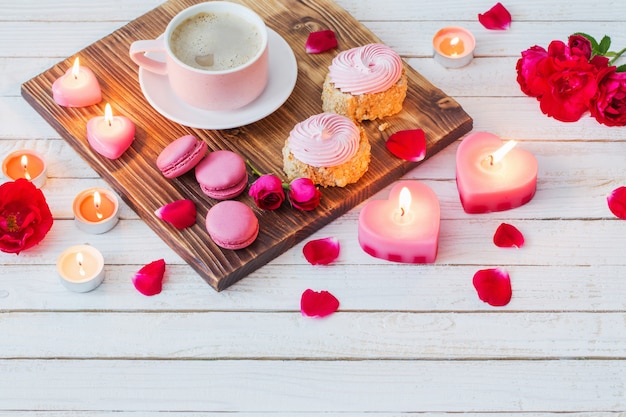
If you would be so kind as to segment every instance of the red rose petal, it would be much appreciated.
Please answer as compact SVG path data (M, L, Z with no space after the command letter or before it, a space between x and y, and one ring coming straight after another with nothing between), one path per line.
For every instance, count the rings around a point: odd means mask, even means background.
M144 295L149 296L155 295L161 292L163 279L166 265L164 259L159 259L161 260L154 261L142 267L133 277L132 282L137 290Z
M339 306L339 300L328 291L322 291L318 292L307 288L303 293L301 297L301 313L306 316L313 317L324 317L336 312Z
M308 36L305 46L306 52L310 54L316 54L321 53L334 48L338 46L338 43L335 34L332 30L323 30L321 31L311 32Z
M426 154L426 143L425 134L422 129L415 129L413 130L406 130L396 132L390 136L386 143L387 148L391 153L399 158L409 161L417 162L423 160Z
M607 197L608 206L610 210L614 215L620 219L626 220L626 187L622 186L612 191Z
M509 303L512 293L510 278L508 272L499 268L487 269L476 272L473 278L473 284L478 293L479 298L483 301L493 306L503 306Z
M178 200L161 207L155 211L155 215L159 218L175 226L176 228L181 229L192 226L196 221L196 207L194 202L190 200Z
M515 247L519 248L523 246L524 242L524 237L522 233L514 226L506 223L502 223L497 229L494 235L493 240L495 245L499 247Z
M331 237L321 239L313 240L306 243L303 248L303 253L307 261L313 265L326 265L336 260L339 255L340 249L340 245L338 239Z
M507 9L499 2L483 14L478 14L478 19L481 24L487 29L494 30L505 30L509 28L512 20L511 15Z

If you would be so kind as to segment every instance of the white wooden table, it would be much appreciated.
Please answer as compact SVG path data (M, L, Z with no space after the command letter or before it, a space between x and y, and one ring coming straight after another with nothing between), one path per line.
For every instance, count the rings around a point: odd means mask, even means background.
M365 254L356 243L359 206L311 237L337 236L342 246L341 256L333 266L315 267L305 262L300 244L222 293L215 292L124 205L119 226L104 235L87 235L74 226L70 202L84 188L107 185L20 96L20 84L160 4L160 0L111 1L45 0L0 1L0 156L21 148L35 149L47 157L49 178L44 190L56 222L42 244L17 256L0 253L0 416L224 416L409 416L441 417L453 412L468 416L505 416L617 416L626 406L626 222L615 219L606 206L606 194L626 182L626 129L602 127L589 117L568 125L543 116L536 101L523 95L515 81L515 64L521 51L535 44L544 45L577 31L612 36L616 50L626 46L626 3L620 0L603 2L524 0L505 2L515 21L507 32L488 31L478 23L476 15L489 9L496 1L337 0L426 78L457 100L474 119L474 128L521 141L539 160L538 192L530 204L514 210L486 215L466 215L461 208L455 184L455 143L407 175L431 186L439 196L442 212L440 251L435 265L405 265L380 261ZM63 248L84 242L99 248L107 260L105 283L89 294L67 292L56 277L55 262ZM459 24L471 30L477 39L476 57L469 67L447 71L432 60L431 37L440 27ZM504 266L511 275L514 296L508 305L497 309L480 301L471 283L477 269ZM164 257L169 267L163 292L153 298L140 295L131 284L132 274L157 256ZM325 319L304 318L299 311L300 295L306 288L331 291L341 301L340 311ZM490 239L500 222L514 223L525 235L527 244L519 250L496 248Z

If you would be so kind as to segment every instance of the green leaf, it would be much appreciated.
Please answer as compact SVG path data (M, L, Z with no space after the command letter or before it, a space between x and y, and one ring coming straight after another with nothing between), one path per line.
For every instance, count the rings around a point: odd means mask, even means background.
M611 41L610 37L605 35L602 39L599 45L597 52L597 54L601 55L605 55L608 51L610 47L611 43Z
M622 64L624 65L621 65L616 68L616 72L626 72L626 64Z

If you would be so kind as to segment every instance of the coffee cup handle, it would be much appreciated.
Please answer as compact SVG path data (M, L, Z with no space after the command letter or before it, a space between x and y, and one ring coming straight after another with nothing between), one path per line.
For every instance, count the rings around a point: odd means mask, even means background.
M167 73L166 62L155 60L146 56L144 52L161 52L165 50L165 45L162 37L154 40L144 40L134 41L130 46L130 50L129 50L131 59L138 65L148 71L161 75L165 75Z

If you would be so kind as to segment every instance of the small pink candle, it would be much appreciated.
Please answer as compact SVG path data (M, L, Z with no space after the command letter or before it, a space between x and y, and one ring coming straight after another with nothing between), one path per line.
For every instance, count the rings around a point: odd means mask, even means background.
M440 220L440 206L436 194L427 186L417 181L400 181L391 189L388 200L373 200L366 204L360 213L358 225L358 241L364 251L374 257L396 262L409 263L431 263L435 261L438 249L438 243Z
M133 141L135 136L135 125L131 120L124 116L113 116L111 106L107 103L105 109L105 115L95 117L89 120L87 127L87 135L88 141L92 148L101 155L111 159L116 159L122 155L129 147Z
M515 146L515 141L504 142L498 136L484 132L476 132L467 136L458 147L456 157L456 174L457 186L463 208L468 213L482 213L500 211L516 208L529 202L535 194L538 168L537 160L531 153Z
M80 66L78 57L77 57L72 68L68 69L66 73L54 82L52 86L53 98L56 103L65 107L83 107L93 105L98 103L102 100L101 89L97 79L92 71L86 67Z
M46 163L42 155L32 150L20 150L11 153L3 160L2 167L3 176L11 180L15 180L19 178L24 178L32 182L37 188L41 188L45 184L47 177L47 170Z

